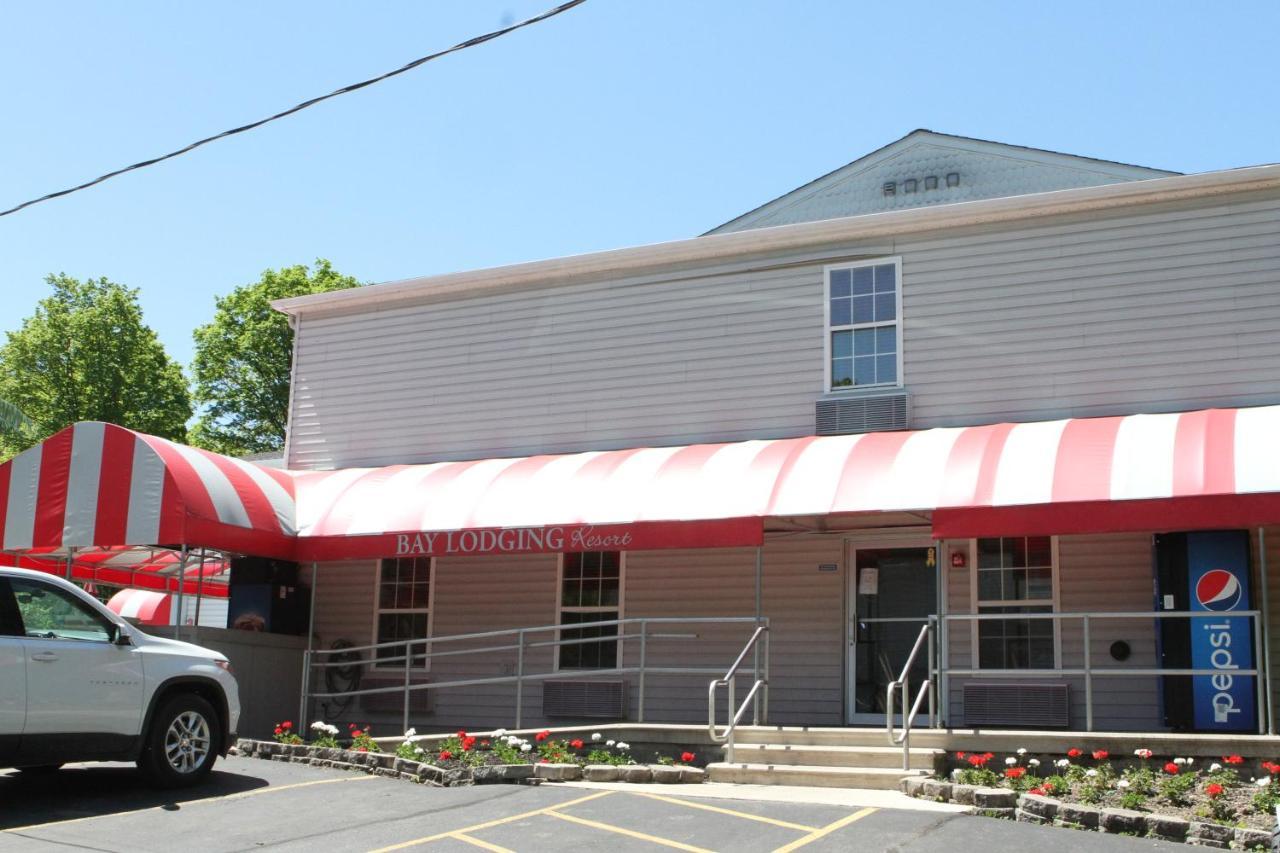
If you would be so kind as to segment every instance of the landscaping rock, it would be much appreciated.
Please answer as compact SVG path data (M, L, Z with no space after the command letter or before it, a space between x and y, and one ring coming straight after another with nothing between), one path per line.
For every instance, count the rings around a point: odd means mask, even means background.
M281 753L283 746L282 744L271 742L259 742L256 749L256 753L258 757L271 757Z
M581 769L578 764L560 763L540 763L535 766L534 777L548 781L573 781L581 778Z
M1050 821L1056 817L1060 804L1058 800L1034 794L1023 794L1018 801L1018 805L1022 811Z
M588 765L584 768L584 776L587 781L598 782L615 782L619 780L620 774L620 768L614 765L602 764Z
M620 772L619 777L621 781L633 783L647 783L652 781L652 774L649 768L644 765L625 765L618 768Z
M1017 793L1008 789L986 788L976 788L973 792L973 805L982 810L997 809L1013 809L1017 799Z
M441 769L433 765L425 763L419 764L418 777L422 782L438 786L444 784L444 774Z
M974 805L974 794L977 789L976 786L967 785L953 784L951 787L951 794L950 799L954 802L966 805Z
M1268 850L1270 845L1270 833L1263 830L1236 828L1234 835L1234 839L1237 846L1243 849L1255 849Z
M1015 821L1040 825L1051 823L1051 820L1042 817L1033 813L1028 812L1020 808L1015 810Z
M1189 832L1190 824L1188 820L1176 816L1158 815L1147 815L1146 820L1147 831L1150 837L1165 840L1181 842L1185 840Z
M237 741L236 748L238 754L245 756L254 756L258 747L258 742L248 739L241 738Z
M419 774L420 763L419 761L400 758L396 758L392 768L399 773L404 773L415 776Z
M466 768L458 768L454 769L441 771L440 784L444 786L452 787L469 785L473 783L473 775L470 769Z
M390 769L394 768L394 762L398 760L397 756L391 753L372 753L367 753L366 765L372 767Z
M930 799L940 800L944 801L952 799L953 787L952 783L930 779L925 781L923 788L923 792L924 796Z
M700 784L706 781L707 774L704 769L686 766L681 768L680 782L687 784Z
M304 744L291 744L286 747L288 754L292 757L300 757L308 759L310 758L309 747Z
M1077 826L1083 828L1093 830L1099 827L1100 811L1094 807L1075 803L1061 803L1058 810L1057 821L1059 825Z
M535 770L534 765L528 764L513 764L511 765L500 765L503 773L504 780L512 782L522 781L532 779L535 774Z
M1221 849L1229 849L1234 836L1234 828L1212 823L1191 822L1188 841L1193 844Z
M914 776L903 778L900 783L900 787L903 793L911 797L916 797L922 795L925 782L928 781L925 777Z
M1015 818L1017 809L1010 807L1006 808L988 808L978 810L978 814L988 817L1002 819L1007 819L1011 820Z
M652 776L652 781L656 783L667 784L679 784L681 780L681 769L677 767L665 765L650 765L650 769Z
M1118 808L1105 808L1101 810L1100 825L1103 830L1110 833L1121 834L1121 833L1139 835L1144 832L1146 822L1144 814L1136 811Z

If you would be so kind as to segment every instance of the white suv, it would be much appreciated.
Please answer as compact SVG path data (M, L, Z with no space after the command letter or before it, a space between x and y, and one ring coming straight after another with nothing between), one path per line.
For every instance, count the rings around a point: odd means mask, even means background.
M33 772L52 770L69 761L134 761L153 781L166 786L190 785L204 777L233 743L240 711L237 685L225 655L190 644L150 636L125 622L75 585L44 573L0 567L0 767L14 767Z

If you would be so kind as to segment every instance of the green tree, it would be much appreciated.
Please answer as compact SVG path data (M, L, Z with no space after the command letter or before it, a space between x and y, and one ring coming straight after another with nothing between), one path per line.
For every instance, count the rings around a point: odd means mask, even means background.
M184 376L179 365L169 358L154 331L144 323L136 291L104 278L81 281L61 273L46 278L54 293L39 302L35 311L0 349L0 399L12 404L28 419L28 426L17 431L0 431L0 454L9 455L79 420L102 420L175 440L184 440L192 410Z
M196 349L192 367L195 399L201 414L192 431L192 442L207 449L234 455L273 451L282 448L287 424L294 337L286 316L270 308L272 300L358 287L359 281L334 271L327 260L316 260L314 271L303 264L264 272L260 281L240 287L217 300L214 321L195 330Z

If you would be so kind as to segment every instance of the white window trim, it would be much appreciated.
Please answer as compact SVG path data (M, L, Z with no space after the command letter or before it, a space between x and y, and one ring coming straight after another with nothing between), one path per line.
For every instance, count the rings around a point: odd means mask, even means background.
M435 557L412 557L412 559L429 559L429 569L430 605L426 608L381 608L380 603L380 593L383 559L376 560L376 569L374 573L373 602L374 606L370 644L378 645L378 628L380 616L385 613L427 613L427 639L432 638L434 631L434 619L437 593L436 580L437 561ZM379 665L375 648L372 655L371 668L374 673L380 672L386 673L404 670L404 661L398 661L393 664ZM414 667L410 660L410 673L430 672L431 667L431 658L426 658L422 667ZM429 652L432 646L429 642L424 648Z
M1052 595L1050 599L1029 599L1015 602L980 600L978 596L978 538L969 539L970 614L978 615L982 607L1037 606L1048 606L1054 614L1060 612L1060 570L1059 537L1050 535L1051 561L1051 585ZM970 634L971 656L971 668L979 670L979 620L972 620ZM1062 660L1061 620L1053 620L1054 634L1054 669L1061 668ZM1020 538L1016 537L980 537L985 538ZM1017 671L1013 670L996 670L1001 671Z
M902 306L903 284L901 255L845 263L825 265L823 269L823 394L845 394L876 389L891 389L904 387L904 328ZM884 322L843 325L832 328L830 312L831 291L830 284L832 271L877 266L891 264L895 266L895 310L896 320L892 323L897 329L896 373L897 382L835 388L832 384L831 357L831 340L833 331L840 331L891 325Z
M555 590L556 626L555 637L557 644L554 648L553 661L553 671L570 673L577 672L591 672L597 670L585 669L560 669L560 651L562 647L558 645L561 637L562 614L568 612L594 612L618 610L617 620L625 619L626 576L627 572L627 551L619 551L619 599L616 607L590 607L576 606L566 607L562 605L563 593L564 553L557 554L557 572ZM621 669L624 665L624 642L621 638L621 625L619 632L617 660L617 667Z

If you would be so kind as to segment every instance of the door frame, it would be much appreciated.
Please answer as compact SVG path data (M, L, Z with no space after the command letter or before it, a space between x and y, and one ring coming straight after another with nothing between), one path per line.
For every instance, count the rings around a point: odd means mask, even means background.
M844 686L843 717L845 726L879 726L884 724L883 716L878 714L856 714L856 633L855 629L857 573L856 552L862 550L905 548L937 548L935 555L936 588L938 597L934 610L939 612L945 595L940 542L931 538L929 527L868 530L845 537L843 545L845 576L843 603L844 662L842 669ZM901 713L895 715L895 721L900 724Z

